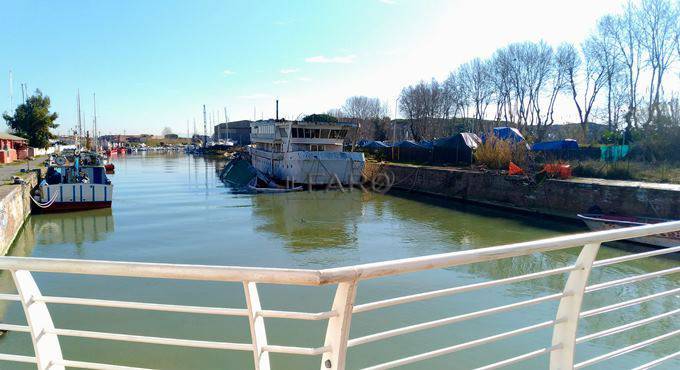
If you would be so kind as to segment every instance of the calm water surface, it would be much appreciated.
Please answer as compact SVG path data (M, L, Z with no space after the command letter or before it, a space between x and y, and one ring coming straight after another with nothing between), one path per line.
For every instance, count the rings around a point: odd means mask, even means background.
M116 161L114 209L110 210L31 217L10 252L15 256L254 266L322 268L486 247L499 244L537 239L584 230L574 225L464 205L433 198L334 192L297 193L273 195L233 195L220 182L216 173L223 163L178 154L125 156ZM237 318L59 305L50 305L56 327L179 338L243 342L250 342L247 318ZM94 298L227 307L245 307L242 284L82 276L36 273L35 277L44 294ZM559 292L565 277L558 276L357 314L353 317L351 333L353 337ZM348 367L354 369L553 319L556 302L388 339L350 349ZM184 348L61 337L62 347L66 359L165 369L252 369L252 353ZM578 251L564 251L367 281L359 286L357 303L533 272L572 264ZM472 368L544 347L550 344L551 331L544 330L470 350L463 351L405 367L415 369ZM264 308L315 312L329 309L333 293L331 287L303 288L260 285L260 294ZM622 334L582 344L577 348L579 361L680 328L680 320L671 317ZM267 321L269 344L316 347L323 343L325 323L271 319ZM678 308L680 297L670 297L587 319L580 326L580 335L590 333ZM679 286L678 274L600 291L587 296L585 310ZM653 258L594 270L590 281L594 283L677 266L678 258ZM680 341L678 337L591 367L602 369L630 368L678 350ZM0 352L32 355L30 335L10 332L0 339ZM273 368L290 369L319 368L319 358L276 354L272 356ZM0 311L5 323L26 324L21 308L17 303L2 304ZM546 356L523 363L515 369L546 369ZM629 253L632 249L604 247L598 258L607 258ZM15 291L9 274L1 274L0 283L3 292ZM3 362L0 369L32 369L32 366ZM680 360L665 366L680 369Z

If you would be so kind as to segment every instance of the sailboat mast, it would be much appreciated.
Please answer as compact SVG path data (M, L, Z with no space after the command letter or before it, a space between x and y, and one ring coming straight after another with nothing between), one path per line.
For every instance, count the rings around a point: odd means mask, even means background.
M9 89L10 107L9 111L10 113L14 110L13 99L13 76L12 71L10 68L9 75Z
M80 139L82 136L81 115L80 99L79 88L77 91L77 113L78 117L77 124L77 132L76 145L77 149L80 149Z
M204 127L204 132L203 143L203 147L206 148L207 144L207 118L206 109L205 105L203 105L203 109Z
M98 142L97 127L97 123L96 102L96 93L93 93L93 101L94 121L94 134L93 132L94 146L95 152L99 151L98 150Z
M229 141L229 127L227 115L227 109L228 108L224 107L225 126L226 127L227 135L227 141Z

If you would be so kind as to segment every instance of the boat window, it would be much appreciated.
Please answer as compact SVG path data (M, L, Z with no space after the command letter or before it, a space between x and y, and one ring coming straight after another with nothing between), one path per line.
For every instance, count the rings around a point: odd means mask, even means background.
M318 129L311 129L312 138L319 138L320 134L320 130Z
M328 129L321 129L320 132L320 138L324 139L328 139L330 135L330 130Z

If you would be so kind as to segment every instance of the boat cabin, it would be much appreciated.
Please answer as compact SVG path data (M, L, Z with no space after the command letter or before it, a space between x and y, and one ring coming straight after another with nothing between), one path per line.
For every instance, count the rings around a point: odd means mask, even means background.
M318 151L342 152L344 139L352 132L357 129L358 125L351 123L337 122L312 122L290 121L271 121L259 121L251 123L251 143L257 149L272 152Z

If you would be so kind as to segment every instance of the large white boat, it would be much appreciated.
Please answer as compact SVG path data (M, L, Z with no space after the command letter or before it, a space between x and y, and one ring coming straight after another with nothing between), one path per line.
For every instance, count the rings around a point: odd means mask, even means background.
M338 181L344 185L360 184L365 161L363 153L343 151L343 143L348 134L356 130L358 126L352 123L287 121L281 120L251 122L251 145L249 149L253 166L258 170L281 182L317 185L336 184Z

